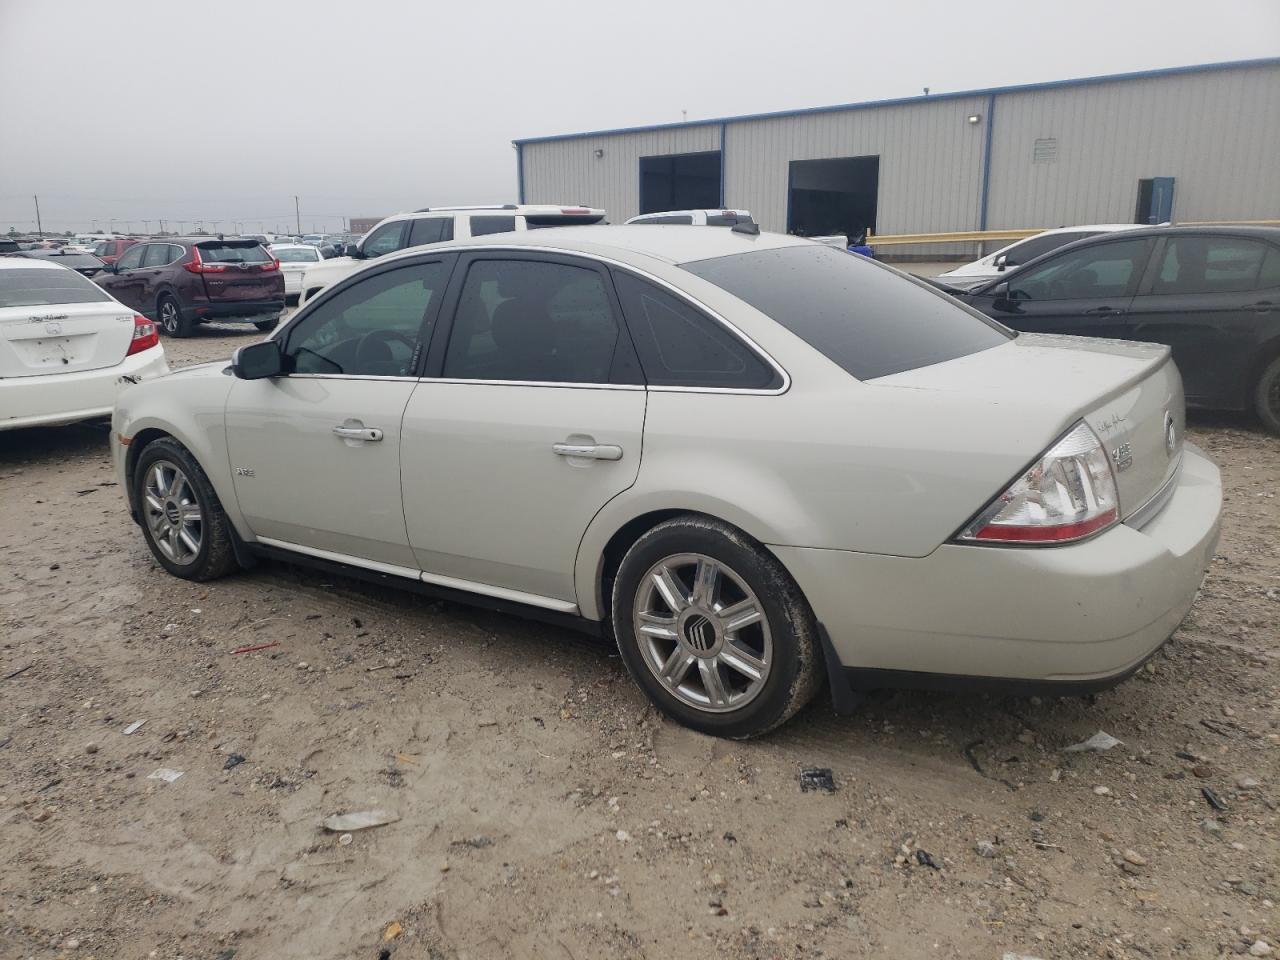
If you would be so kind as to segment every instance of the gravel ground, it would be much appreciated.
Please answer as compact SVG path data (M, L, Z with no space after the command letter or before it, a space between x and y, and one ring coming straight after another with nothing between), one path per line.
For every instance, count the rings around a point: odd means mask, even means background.
M1190 435L1222 465L1227 494L1222 543L1199 600L1173 641L1138 677L1090 701L885 692L845 719L820 702L770 738L746 743L714 741L665 722L648 707L607 645L552 628L275 564L207 585L166 577L151 560L113 482L101 424L0 434L0 943L0 958L269 958L706 957L1217 957L1280 950L1280 823L1280 682L1280 443L1243 418L1192 416ZM224 326L167 346L174 365L224 356L257 333ZM399 820L343 838L321 826L332 813L390 810ZM1101 754L1062 751L1101 729L1124 742ZM835 791L800 791L803 767L831 767ZM183 772L173 783L151 777L160 767Z

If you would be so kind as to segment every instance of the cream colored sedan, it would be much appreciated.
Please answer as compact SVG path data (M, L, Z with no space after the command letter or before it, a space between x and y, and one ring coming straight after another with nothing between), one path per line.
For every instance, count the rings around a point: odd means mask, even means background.
M267 557L285 557L575 625L614 639L634 679L666 714L707 733L744 738L777 727L826 685L842 708L864 687L901 684L1091 691L1124 678L1165 642L1191 606L1217 538L1221 493L1217 468L1183 437L1182 382L1164 346L1015 334L923 284L866 259L750 226L719 230L621 226L547 230L454 242L380 258L309 303L267 341L242 348L234 358L126 389L114 413L114 460L131 509L159 565L180 578L210 580Z

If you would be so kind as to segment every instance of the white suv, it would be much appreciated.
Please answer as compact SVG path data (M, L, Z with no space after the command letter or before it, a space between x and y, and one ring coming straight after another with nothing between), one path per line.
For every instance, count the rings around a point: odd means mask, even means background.
M658 212L644 214L628 219L625 224L717 226L731 227L740 224L749 224L754 223L751 213L745 210L731 209L695 209Z
M365 261L404 249L459 239L468 239L485 235L557 226L588 225L602 223L607 213L602 209L546 204L536 205L497 205L424 208L410 213L395 214L382 220L357 243L348 246L344 256L329 259L306 269L303 275L300 305L306 303L322 290L360 269Z

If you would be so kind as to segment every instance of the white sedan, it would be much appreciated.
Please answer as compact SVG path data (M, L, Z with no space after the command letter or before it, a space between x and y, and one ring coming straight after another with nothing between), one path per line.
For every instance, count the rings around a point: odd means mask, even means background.
M286 299L298 300L303 289L303 276L308 267L319 263L323 260L318 247L307 244L277 244L269 247L269 252L280 262L280 269L284 278Z
M123 305L76 271L47 260L0 257L0 430L40 425L56 425L109 416L121 381L153 378L169 371L154 323Z
M267 341L241 348L234 358L124 390L114 415L113 453L122 489L158 564L175 576L206 581L274 555L555 620L614 638L633 678L665 713L706 733L755 736L784 722L827 683L836 702L848 706L856 688L903 683L1084 691L1125 678L1166 641L1190 608L1217 540L1221 491L1217 467L1184 438L1180 376L1165 346L1016 334L923 284L873 262L803 240L742 229L694 230L676 226L605 226L477 237L385 256L317 296Z

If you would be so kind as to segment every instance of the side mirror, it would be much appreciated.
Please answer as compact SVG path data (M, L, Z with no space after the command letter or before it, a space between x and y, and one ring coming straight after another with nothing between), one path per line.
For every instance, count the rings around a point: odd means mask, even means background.
M104 263L102 267L102 272L114 274L118 274L118 266L114 263Z
M262 342L248 345L239 348L234 352L231 364L231 372L239 379L252 380L276 377L284 373L284 359L279 341L267 340Z
M354 243L348 243L343 250L343 255L350 258L358 259L362 258L362 254L358 245Z
M1002 254L994 260L994 265L999 272L1005 271L1008 265L1008 254Z

